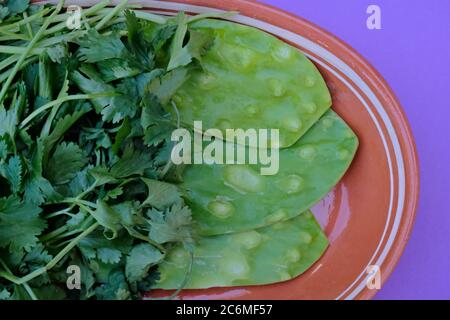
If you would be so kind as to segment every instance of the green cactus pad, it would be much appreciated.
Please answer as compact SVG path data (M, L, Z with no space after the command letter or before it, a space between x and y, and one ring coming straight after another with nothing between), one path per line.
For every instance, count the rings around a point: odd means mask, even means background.
M216 164L210 165L204 164L188 166L184 174L184 182L180 185L187 202L191 206L195 223L199 233L203 235L213 235L251 230L294 217L308 209L329 192L341 178L348 168L355 154L358 144L358 139L344 121L330 109L297 143L289 148L280 150L279 157L279 172L275 175L260 175L261 165L224 165Z
M192 71L190 80L182 86L174 97L183 124L188 127L193 127L193 121L203 120L203 129L216 128L221 130L224 135L227 128L280 129L280 147L284 148L294 144L319 118L331 105L331 97L323 78L314 65L298 50L273 36L254 28L230 22L213 20L203 20L192 25L194 30L214 34L215 42L201 61L201 68Z
M267 227L240 233L200 238L194 250L194 265L185 289L195 289L215 287L251 285L260 285L284 281L294 278L306 271L312 264L318 260L328 246L328 240L310 212L306 212L296 218ZM159 266L160 280L154 287L162 289L175 289L180 287L184 280L190 260L190 254L180 245L169 252L166 260Z

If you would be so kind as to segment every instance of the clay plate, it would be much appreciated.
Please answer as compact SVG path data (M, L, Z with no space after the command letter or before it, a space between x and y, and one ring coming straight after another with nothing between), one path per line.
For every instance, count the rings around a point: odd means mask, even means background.
M352 166L340 183L321 201L312 209L330 240L330 246L320 260L301 276L289 281L271 285L247 287L219 288L203 290L184 290L178 297L182 299L371 299L378 290L367 287L368 271L376 271L378 267L383 284L393 270L401 255L411 231L418 199L419 181L418 160L411 131L401 106L390 88L378 72L353 49L329 33L303 19L269 6L247 0L225 0L221 1L199 0L155 1L139 1L150 10L169 14L181 10L192 13L210 12L216 10L235 10L241 13L230 20L257 27L275 35L300 49L315 63L326 80L333 97L333 108L351 127L360 138L360 147ZM90 5L96 1L71 1L70 4ZM151 296L165 294L158 291Z

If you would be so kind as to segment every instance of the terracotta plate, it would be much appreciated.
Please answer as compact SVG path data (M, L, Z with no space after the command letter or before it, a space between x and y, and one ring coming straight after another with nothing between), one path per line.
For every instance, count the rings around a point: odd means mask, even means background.
M181 10L194 13L210 12L214 10L235 10L241 13L232 20L259 28L275 35L300 49L317 65L327 82L333 96L333 109L346 120L360 138L360 147L355 160L347 174L329 195L314 207L313 211L329 237L330 245L323 257L304 274L293 280L273 285L250 287L220 288L204 290L184 290L179 297L183 299L369 299L376 294L377 289L371 289L367 286L368 270L378 270L383 284L392 272L406 244L413 224L418 197L419 181L418 165L414 142L407 120L397 99L382 77L354 50L335 37L307 21L272 7L247 0L227 0L219 1L201 0L147 1L139 1L153 11L169 13ZM91 5L94 1L73 1Z

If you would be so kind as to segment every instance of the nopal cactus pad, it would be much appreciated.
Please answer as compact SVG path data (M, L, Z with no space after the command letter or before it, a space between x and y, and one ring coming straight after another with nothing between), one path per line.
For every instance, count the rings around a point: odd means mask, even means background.
M328 241L326 237L310 212L306 212L293 219L263 228L239 233L200 238L194 249L194 264L186 285L184 289L195 289L215 287L269 284L289 280L305 272L313 263L319 259L327 247ZM180 287L184 280L190 260L190 255L181 245L172 249L165 260L159 267L160 279L154 288L169 289L175 289Z
M331 105L331 97L323 78L314 65L298 50L273 36L254 28L230 22L213 20L203 20L192 25L193 30L214 34L215 41L201 61L201 68L192 71L190 79L178 91L174 97L181 119L185 126L192 126L195 120L202 120L204 129L219 128L225 137L225 130L237 128L250 129L280 129L280 147L287 147L294 144L318 119Z
M358 139L344 121L330 109L302 138L289 148L281 149L279 155L279 172L274 175L260 175L260 165L252 165L204 164L188 166L184 173L184 181L180 186L185 197L192 209L198 232L203 235L212 235L244 231L265 226L294 217L312 206L330 191L346 172L355 154L358 144Z

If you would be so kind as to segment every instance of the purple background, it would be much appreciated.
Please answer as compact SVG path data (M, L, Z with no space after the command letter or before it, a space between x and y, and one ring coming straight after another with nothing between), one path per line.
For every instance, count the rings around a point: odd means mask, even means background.
M411 238L397 267L384 286L377 295L376 299L450 299L450 190L448 181L450 177L450 1L446 0L347 0L343 1L327 0L259 0L291 12L308 20L331 32L349 44L365 57L384 77L393 89L403 106L410 122L418 149L421 169L421 192L418 212ZM368 30L366 26L366 9L371 3L380 6L382 15L382 30Z

